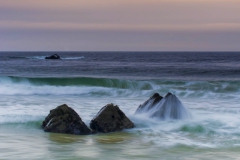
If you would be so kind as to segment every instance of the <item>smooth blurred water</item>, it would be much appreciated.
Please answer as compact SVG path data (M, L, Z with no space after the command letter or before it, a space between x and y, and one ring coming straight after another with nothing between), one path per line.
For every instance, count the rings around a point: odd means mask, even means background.
M32 53L11 53L0 53L0 159L105 159L182 159L186 160L193 159L207 160L212 159L239 159L240 155L240 79L237 53L83 53L59 53L64 59L60 61L49 61L44 59L44 55L49 55L49 53L36 52ZM81 117L87 125L100 109L108 103L114 103L135 123L136 128L112 133L83 136L49 133L45 133L40 127L43 120L48 115L50 110L62 104L66 104L73 108ZM138 106L156 92L164 96L169 92L174 93L192 115L192 119L176 120L166 120L152 119L143 114L138 115L134 114Z
M196 80L240 80L240 63L239 65L240 57L238 52L0 52L0 75L5 76L32 77L102 77L122 79L150 79L173 80L185 80L189 81ZM45 60L44 57L56 53L62 57L62 60Z

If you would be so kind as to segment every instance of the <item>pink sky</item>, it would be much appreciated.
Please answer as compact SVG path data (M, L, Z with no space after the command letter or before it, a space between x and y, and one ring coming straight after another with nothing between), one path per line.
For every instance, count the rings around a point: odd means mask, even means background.
M240 0L140 0L99 0L95 1L83 0L48 0L35 1L33 0L0 0L0 51L240 51Z

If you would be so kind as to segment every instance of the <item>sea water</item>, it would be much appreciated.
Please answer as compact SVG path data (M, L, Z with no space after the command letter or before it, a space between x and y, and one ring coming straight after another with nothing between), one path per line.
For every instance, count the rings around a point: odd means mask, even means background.
M239 53L227 52L0 52L0 159L67 159L71 160L78 159L181 159L187 160L192 159L240 159L240 60ZM108 103L115 103L135 124L136 128L105 134L101 133L87 136L50 133L44 132L41 127L41 123L48 114L50 110L62 104L66 104L74 109L88 126L93 117L97 114L100 109ZM139 105L143 103L156 92L163 96L170 92L176 95L192 117L178 120L170 119L165 120L150 118L144 114L134 114ZM44 57L56 53L61 56L63 60L45 60Z

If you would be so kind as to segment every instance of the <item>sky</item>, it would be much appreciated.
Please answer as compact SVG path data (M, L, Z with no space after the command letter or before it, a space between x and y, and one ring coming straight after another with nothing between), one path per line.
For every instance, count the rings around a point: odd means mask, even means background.
M0 51L240 51L240 0L67 0L0 0Z

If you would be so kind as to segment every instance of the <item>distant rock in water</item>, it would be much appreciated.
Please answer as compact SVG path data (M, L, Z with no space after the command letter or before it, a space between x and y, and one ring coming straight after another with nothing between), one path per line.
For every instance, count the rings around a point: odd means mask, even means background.
M45 59L61 59L59 55L57 54L53 54L53 55L45 57Z
M69 107L65 104L62 105L50 111L49 115L46 117L42 124L42 126L46 132L62 133L73 134L82 135L91 134L91 130L87 127L80 117L73 109Z
M188 110L185 108L177 97L171 93L169 93L163 98L157 93L156 93L145 102L141 105L139 106L135 113L136 114L142 113L146 113L149 117L153 118L166 119L186 119L191 117L191 116Z
M126 129L133 128L134 126L133 122L120 110L118 106L114 106L113 104L109 104L105 106L104 106L92 120L91 120L90 124L90 128L95 131L98 132L104 132L104 133L116 131L120 131L124 129Z

